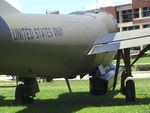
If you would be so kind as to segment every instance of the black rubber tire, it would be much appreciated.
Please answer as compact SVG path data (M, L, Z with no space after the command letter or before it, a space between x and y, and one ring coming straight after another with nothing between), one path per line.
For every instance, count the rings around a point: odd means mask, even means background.
M24 93L24 88L23 90L24 85L23 84L19 84L16 88L15 95L15 99L18 104L23 104L25 99L24 96L23 91Z
M104 95L107 93L108 89L107 85L107 81L104 80L98 77L92 77L94 78L90 78L90 82L89 86L90 90L90 94L93 95L99 96Z
M128 80L126 83L125 94L126 98L126 102L134 102L136 98L135 85L134 81L132 80Z
M24 95L25 93L24 94L25 90L25 86L23 84L19 84L16 88L15 95L15 99L18 105L19 104L28 104L34 102L34 100L32 97L31 99L29 95L28 97ZM27 92L26 91L26 93L27 93Z

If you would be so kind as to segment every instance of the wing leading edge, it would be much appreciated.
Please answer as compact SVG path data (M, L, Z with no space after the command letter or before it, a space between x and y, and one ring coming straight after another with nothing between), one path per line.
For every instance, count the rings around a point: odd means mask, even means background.
M129 48L134 47L140 46L143 45L150 44L150 28L148 28L144 29L136 30L121 32L108 34L98 37L94 44L93 45L91 49L88 53L88 55L99 54L99 53L115 51L121 49Z

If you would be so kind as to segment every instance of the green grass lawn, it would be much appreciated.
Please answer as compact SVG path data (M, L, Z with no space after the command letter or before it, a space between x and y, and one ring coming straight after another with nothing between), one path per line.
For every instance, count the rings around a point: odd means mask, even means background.
M15 104L14 100L15 88L13 87L9 87L5 88L1 86L14 86L16 82L0 82L0 113L150 113L150 79L136 79L136 86L137 98L136 102L132 103L126 103L124 99L124 96L122 95L118 92L119 88L119 84L118 83L116 91L112 91L107 94L108 95L102 96L89 96L89 82L87 81L72 81L70 82L72 87L73 92L72 94L68 93L68 90L65 81L54 81L51 83L40 83L40 86L41 92L37 94L36 100L34 104L27 105L21 106Z
M150 63L150 57L143 57L140 59L139 60L137 63Z

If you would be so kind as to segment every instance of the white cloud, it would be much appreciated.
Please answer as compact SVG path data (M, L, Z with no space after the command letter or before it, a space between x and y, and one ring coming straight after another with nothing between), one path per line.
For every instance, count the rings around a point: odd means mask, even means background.
M101 7L112 6L116 5L111 1L105 1L107 0L103 1L105 0L98 2L98 4L94 3L88 4L89 5L85 6L85 10L95 9Z
M20 0L4 0L6 1L14 7L19 10L21 10L22 6L22 4L18 1Z
M95 1L95 2L89 4L84 7L86 11L87 10L103 7L112 6L124 4L130 3L133 1L131 0L98 0L98 3L96 3L96 0Z
M116 0L112 0L116 2L116 6L117 5L125 4L132 3L132 0L118 0L120 1Z

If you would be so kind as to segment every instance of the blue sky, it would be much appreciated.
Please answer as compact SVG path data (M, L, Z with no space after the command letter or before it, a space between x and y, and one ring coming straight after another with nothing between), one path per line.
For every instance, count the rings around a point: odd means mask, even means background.
M98 1L98 7L112 6L117 5L129 3L131 3L132 0L6 0L8 2L18 9L23 13L43 13L43 15L46 11L47 10L51 11L55 10L59 10L61 12L59 13L65 14L75 11L83 10L87 10L96 8L96 2Z

